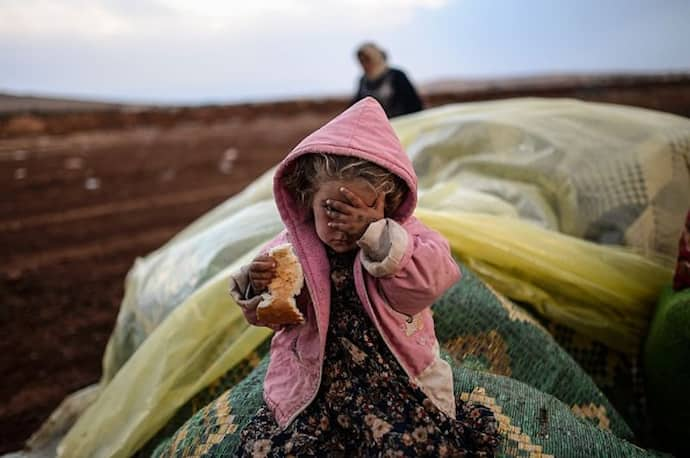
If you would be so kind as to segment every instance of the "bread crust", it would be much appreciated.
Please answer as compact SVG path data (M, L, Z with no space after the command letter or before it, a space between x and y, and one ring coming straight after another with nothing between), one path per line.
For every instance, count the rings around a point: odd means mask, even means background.
M257 319L268 324L276 325L299 324L304 322L304 316L298 308L295 299L303 287L304 279L302 268L290 244L286 243L272 248L268 253L276 262L276 274L269 284L267 292L262 294L262 300L257 307Z

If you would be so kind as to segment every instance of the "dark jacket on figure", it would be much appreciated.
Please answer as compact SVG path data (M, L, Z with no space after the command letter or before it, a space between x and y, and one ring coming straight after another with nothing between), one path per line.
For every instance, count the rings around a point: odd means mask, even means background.
M416 91L404 73L398 69L390 68L379 77L373 80L368 80L365 75L360 78L358 89L351 103L352 104L368 96L374 97L382 106L388 118L416 112L422 110L422 103Z

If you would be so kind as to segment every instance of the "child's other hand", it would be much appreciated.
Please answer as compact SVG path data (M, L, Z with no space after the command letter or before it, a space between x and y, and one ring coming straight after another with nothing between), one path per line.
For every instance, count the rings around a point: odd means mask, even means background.
M368 205L356 193L345 187L341 187L340 192L344 195L345 201L335 200L328 200L326 203L330 210L326 210L330 220L329 227L342 231L352 237L359 239L364 233L370 224L384 218L385 193L378 193L375 201L372 205Z
M275 275L276 262L270 255L258 255L250 264L248 273L250 282L255 293L262 293L268 286Z

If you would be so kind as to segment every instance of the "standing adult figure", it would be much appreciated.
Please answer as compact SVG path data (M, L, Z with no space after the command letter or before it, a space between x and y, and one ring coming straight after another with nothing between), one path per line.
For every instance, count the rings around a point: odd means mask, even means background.
M388 118L420 111L423 107L422 102L415 89L403 71L388 66L386 53L372 42L361 45L356 51L356 55L364 73L360 78L357 90L350 104L352 104L368 96L374 97L382 106Z

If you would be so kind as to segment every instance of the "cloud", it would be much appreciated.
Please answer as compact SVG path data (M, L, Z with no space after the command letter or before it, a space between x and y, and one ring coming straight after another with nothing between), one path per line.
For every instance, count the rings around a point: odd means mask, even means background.
M365 0L332 0L328 2L313 0L256 0L240 2L221 0L0 0L0 36L15 38L50 38L55 37L97 39L158 36L183 32L191 36L210 36L217 34L240 36L247 33L283 31L305 28L320 30L354 30L374 27L395 27L410 21L416 11L423 9L438 9L446 4L448 0L380 0L376 2Z
M74 1L52 2L48 0L6 0L0 4L1 9L0 20L0 34L5 37L22 38L61 36L69 35L84 36L100 36L121 33L127 28L127 23L122 17L105 8L103 4L85 1Z

